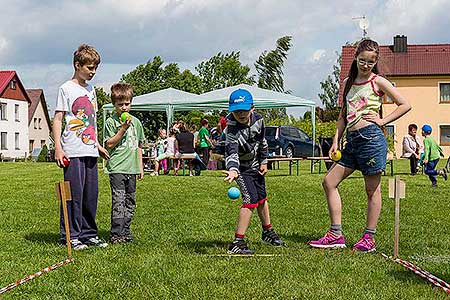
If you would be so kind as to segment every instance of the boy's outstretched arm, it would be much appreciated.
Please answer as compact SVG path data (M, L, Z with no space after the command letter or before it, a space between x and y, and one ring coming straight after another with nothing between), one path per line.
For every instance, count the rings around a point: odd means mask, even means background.
M239 151L238 136L232 132L234 128L228 127L225 130L226 134L225 147L225 163L227 171L222 172L228 176L224 180L230 183L234 180L239 177L239 167L240 165L238 151Z
M268 156L268 145L267 141L265 137L265 125L263 119L261 119L261 129L260 133L257 137L258 141L259 139L258 155L260 166L260 168L259 173L264 176L267 172L268 170L267 166L268 160L267 162Z

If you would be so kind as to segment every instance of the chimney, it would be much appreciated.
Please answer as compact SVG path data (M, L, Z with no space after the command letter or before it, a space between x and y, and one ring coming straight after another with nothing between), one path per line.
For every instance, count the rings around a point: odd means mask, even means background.
M397 35L395 36L394 37L394 43L393 52L396 53L406 53L407 51L407 37L404 35Z

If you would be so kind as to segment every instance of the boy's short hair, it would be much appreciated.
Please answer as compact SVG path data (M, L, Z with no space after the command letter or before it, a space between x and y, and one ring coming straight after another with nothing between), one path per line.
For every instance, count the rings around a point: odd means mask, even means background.
M416 129L417 131L418 127L416 124L409 124L408 127L408 131L411 131L412 129Z
M82 66L92 63L92 64L99 65L101 60L99 54L95 48L91 46L86 44L81 44L78 48L74 53L73 62L73 66L77 62Z
M133 95L133 89L131 85L127 83L116 83L111 86L111 99L113 104L114 104L119 100L128 100L132 101Z
M201 124L202 126L206 126L204 125L208 124L208 120L206 119L202 119Z

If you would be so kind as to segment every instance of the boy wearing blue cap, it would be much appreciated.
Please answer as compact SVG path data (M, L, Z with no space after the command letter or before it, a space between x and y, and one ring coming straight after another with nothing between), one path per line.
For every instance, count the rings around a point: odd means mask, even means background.
M432 131L432 127L428 124L422 126L422 135L424 138L424 155L423 162L425 165L425 174L428 175L433 187L437 187L437 178L436 180L437 175L442 176L447 181L447 175L445 169L439 171L435 169L440 159L440 156L444 156L442 149L432 137L430 136Z
M265 128L264 121L261 115L254 111L252 95L246 90L242 89L238 89L231 94L229 100L229 110L230 114L227 117L227 126L225 130L226 143L225 144L225 162L227 171L222 171L228 176L223 180L231 183L234 179L239 186L242 194L242 206L240 209L236 231L234 240L228 250L228 254L246 254L250 255L254 252L248 248L245 239L245 234L249 225L254 208L256 208L263 227L262 236L262 241L275 246L282 246L284 243L272 228L265 186L265 180L264 176L267 172L267 168L268 146L265 137Z

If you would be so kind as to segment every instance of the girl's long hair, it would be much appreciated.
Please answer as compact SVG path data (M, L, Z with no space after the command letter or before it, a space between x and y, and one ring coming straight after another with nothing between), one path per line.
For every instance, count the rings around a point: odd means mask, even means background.
M361 52L366 51L372 51L376 52L377 56L377 61L371 71L376 74L380 74L378 69L379 53L379 47L378 43L372 40L368 39L364 39L360 41L355 51L354 59L351 65L346 82L343 93L343 100L344 118L347 123L346 113L347 115L347 102L346 98L351 88L355 81L358 74L357 57Z

